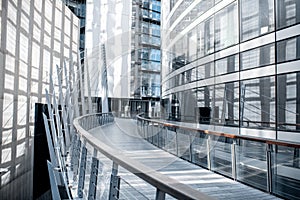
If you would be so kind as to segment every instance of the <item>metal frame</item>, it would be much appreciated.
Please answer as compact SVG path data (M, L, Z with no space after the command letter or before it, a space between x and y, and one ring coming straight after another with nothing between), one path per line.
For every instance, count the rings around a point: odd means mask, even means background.
M294 148L294 160L298 160L299 156L300 143L290 142L264 138L248 136L244 135L228 134L227 133L211 131L207 130L203 130L199 128L193 128L182 125L174 124L152 119L147 119L138 114L137 119L139 123L138 124L145 128L139 129L143 132L140 134L148 134L144 132L148 130L146 126L151 123L156 123L163 127L167 128L180 129L185 130L191 132L202 132L207 135L206 145L207 149L207 168L210 170L214 170L211 152L214 148L212 145L212 137L222 137L234 140L231 142L231 166L232 172L231 177L235 180L237 180L238 170L237 166L238 162L237 151L237 144L239 147L240 141L249 141L261 143L266 145L266 149L265 151L266 155L266 159L265 164L266 162L267 178L267 192L271 193L275 193L273 188L274 182L274 173L276 173L277 163L276 157L274 151L274 147L275 149L279 146ZM295 167L299 166L299 163L295 163ZM165 150L169 151L168 149Z

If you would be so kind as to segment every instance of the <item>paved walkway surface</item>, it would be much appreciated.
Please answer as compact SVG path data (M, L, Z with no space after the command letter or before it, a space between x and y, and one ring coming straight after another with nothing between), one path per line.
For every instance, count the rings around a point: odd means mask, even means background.
M123 151L124 154L132 158L137 160L151 168L192 187L208 195L217 199L278 199L278 198L269 194L237 182L181 159L165 151L160 149L141 138L137 132L137 128L136 121L131 119L122 119L116 118L114 124L96 128L90 131L95 137L109 145ZM120 170L119 173L123 181L122 185L121 185L122 199L155 199L155 189L134 175L129 173L124 170ZM167 199L172 199L171 197L167 196ZM130 184L126 184L127 181Z

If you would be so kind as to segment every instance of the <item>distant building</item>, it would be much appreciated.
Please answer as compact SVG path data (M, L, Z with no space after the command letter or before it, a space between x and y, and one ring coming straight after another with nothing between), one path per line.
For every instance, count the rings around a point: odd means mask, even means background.
M142 1L144 2L135 1L133 5L133 15L132 30L132 34L135 40L132 41L132 70L133 74L135 71L134 77L139 77L139 79L134 80L136 85L132 88L136 89L133 94L138 97L143 97L158 98L160 95L160 53L160 1Z
M112 1L98 1L86 0L86 56L85 77L90 77L91 91L91 97L102 97L107 92L110 110L115 112L120 115L124 115L125 109L128 105L131 112L134 116L138 111L138 106L141 107L140 111L147 112L155 112L159 106L160 86L160 1L135 1L129 0L116 2ZM103 90L103 75L107 76L107 91Z

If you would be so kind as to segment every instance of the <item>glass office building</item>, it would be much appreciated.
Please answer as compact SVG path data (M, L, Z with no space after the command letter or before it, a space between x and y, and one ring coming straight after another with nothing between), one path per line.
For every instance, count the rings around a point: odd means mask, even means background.
M160 20L161 2L156 0L133 0L132 7L132 35L131 44L132 48L131 57L131 95L134 99L131 102L131 111L134 112L138 106L143 107L143 111L157 117L160 97L160 68L161 64L160 37Z
M160 54L161 56L160 49L160 1L151 0L138 3L141 1L133 1L133 15L132 32L133 37L132 42L132 50L133 48L132 57L132 73L137 73L133 75L139 78L139 80L132 80L135 85L131 88L135 88L134 95L138 97L150 97L159 98L160 94Z
M200 0L196 1L176 0L164 0L162 4L162 32L162 96L163 116L166 119L188 122L198 123L201 128L231 133L255 136L290 141L300 141L300 19L300 0Z
M117 115L129 117L128 112L132 116L141 111L153 113L157 116L159 111L160 106L159 102L160 96L160 62L161 58L160 45L160 1L154 0L137 0L115 1L100 1L86 0L86 36L85 41L86 51L85 80L90 79L91 95L97 102L97 108L101 108L101 102L99 97L108 96L109 110L113 112ZM105 89L103 82L107 78L107 89ZM88 91L86 87L85 91Z

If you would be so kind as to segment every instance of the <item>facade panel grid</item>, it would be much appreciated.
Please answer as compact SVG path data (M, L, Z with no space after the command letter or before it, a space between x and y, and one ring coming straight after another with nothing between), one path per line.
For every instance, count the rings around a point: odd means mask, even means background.
M0 199L32 199L32 144L34 117L34 103L45 103L44 92L45 87L49 90L49 77L52 71L56 71L56 67L53 63L53 54L59 55L55 63L59 65L65 58L69 58L69 44L67 44L67 55L64 55L64 42L58 42L55 53L53 49L54 36L55 24L52 15L48 16L49 12L55 9L55 4L59 4L59 1L42 1L36 0L32 1L26 0L19 1L5 0L0 2L1 11L0 22L1 26L0 33L0 77L0 97L1 95L0 106L0 168L9 170L5 173L1 173L0 180ZM66 29L70 33L74 25L71 21ZM57 27L59 33L66 28L61 25ZM74 48L75 55L77 55L78 50ZM65 36L59 36L59 40L63 39ZM74 37L79 33L73 33ZM60 15L60 19L65 16ZM77 44L78 40L73 42ZM44 10L47 10L46 15ZM76 63L77 59L73 61Z
M236 133L257 136L254 131L259 129L260 137L269 137L276 138L280 131L288 131L299 132L300 93L298 89L300 49L300 31L298 27L300 16L300 2L293 0L268 0L264 1L254 0L236 0L222 8L225 1L215 1L213 5L207 4L206 9L215 10L212 15L196 14L199 8L193 4L189 4L189 12L185 13L175 6L175 11L166 9L162 23L163 29L168 29L173 26L177 36L173 37L166 33L162 33L162 41L170 39L168 44L163 43L162 66L162 96L164 104L169 106L164 112L163 118L177 120L173 116L180 116L180 120L186 122L200 123L200 127L208 122L213 130L218 126L235 126L240 130ZM174 101L179 102L178 113L172 113L172 105ZM205 120L201 115L201 110L211 110ZM197 104L187 106L186 102L192 101L191 98L196 98ZM191 110L192 106L193 117L185 114L186 110ZM195 16L194 20L184 21L186 16ZM187 33L184 27L191 27ZM291 34L287 34L288 29L294 32ZM275 135L270 135L270 131L274 131ZM276 41L277 34L281 39ZM283 37L283 33L291 36ZM300 140L300 134L296 137ZM172 25L176 22L176 26Z

